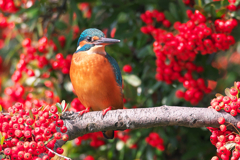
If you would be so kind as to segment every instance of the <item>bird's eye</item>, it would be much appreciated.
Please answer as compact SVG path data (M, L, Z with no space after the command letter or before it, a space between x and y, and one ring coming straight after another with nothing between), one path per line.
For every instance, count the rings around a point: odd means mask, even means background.
M92 37L87 37L87 41L90 42L92 41Z

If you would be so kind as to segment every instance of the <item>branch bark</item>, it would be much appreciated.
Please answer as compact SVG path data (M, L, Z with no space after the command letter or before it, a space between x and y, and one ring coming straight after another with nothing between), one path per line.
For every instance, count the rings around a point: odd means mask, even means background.
M132 129L147 128L161 126L172 126L176 125L180 126L197 128L202 127L219 127L218 118L220 117L224 117L226 121L232 123L235 127L240 118L240 116L233 117L230 114L223 111L222 112L218 112L213 109L207 108L198 108L170 106L163 106L159 107L147 108L125 109L117 110L112 110L106 113L106 115L102 118L102 112L98 111L92 112L87 113L80 117L78 113L72 112L65 112L61 117L64 121L64 123L68 129L69 140L71 140L88 133L93 132L111 130L119 130ZM227 129L234 130L234 128L230 125Z

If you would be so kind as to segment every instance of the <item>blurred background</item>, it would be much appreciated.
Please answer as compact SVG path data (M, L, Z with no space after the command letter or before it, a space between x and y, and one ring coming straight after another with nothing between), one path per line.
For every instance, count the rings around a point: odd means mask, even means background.
M5 0L0 0L0 103L5 110L17 102L22 102L28 110L34 106L51 105L64 100L72 106L69 110L82 111L84 107L74 93L69 77L69 70L72 54L76 51L78 37L85 28L97 28L103 31L107 37L113 37L122 41L118 44L109 46L105 49L118 63L122 71L124 95L124 108L144 108L165 105L195 107L208 107L217 92L223 94L225 88L230 86L239 79L240 49L239 41L240 33L239 20L240 16L239 7L239 0L167 0L120 0L116 1L110 0ZM87 134L72 141L67 142L63 147L67 156L73 159L88 160L130 160L134 159L149 160L204 160L209 159L216 154L216 147L209 141L210 132L205 128L190 128L171 126L134 130L118 131L114 140L108 140L104 139L101 132Z

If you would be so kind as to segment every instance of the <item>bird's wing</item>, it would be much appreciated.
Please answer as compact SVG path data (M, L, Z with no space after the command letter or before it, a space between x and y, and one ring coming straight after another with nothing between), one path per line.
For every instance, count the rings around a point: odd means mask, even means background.
M122 87L122 77L120 69L118 65L118 64L115 59L108 54L107 53L106 57L112 66L115 76L117 82L120 87Z

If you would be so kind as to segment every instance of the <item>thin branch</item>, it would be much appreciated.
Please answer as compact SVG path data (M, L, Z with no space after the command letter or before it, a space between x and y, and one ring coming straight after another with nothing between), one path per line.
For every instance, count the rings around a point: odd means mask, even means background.
M112 110L106 113L103 119L102 116L102 112L97 111L87 113L80 117L79 114L74 112L66 112L61 116L64 121L64 123L68 129L69 140L71 140L88 133L101 131L112 130L138 129L141 128L148 128L160 126L174 126L174 125L194 128L205 127L219 127L218 118L223 116L227 122L232 123L235 127L240 118L240 116L233 117L230 114L223 111L222 112L218 112L213 109L205 108L199 108L168 106L162 106L160 107L146 108L126 109L116 110ZM228 126L228 130L236 131L233 126ZM61 146L64 142L60 142Z
M72 160L72 159L59 154L52 150L46 146L45 146L48 150L58 156L63 158L67 160Z

